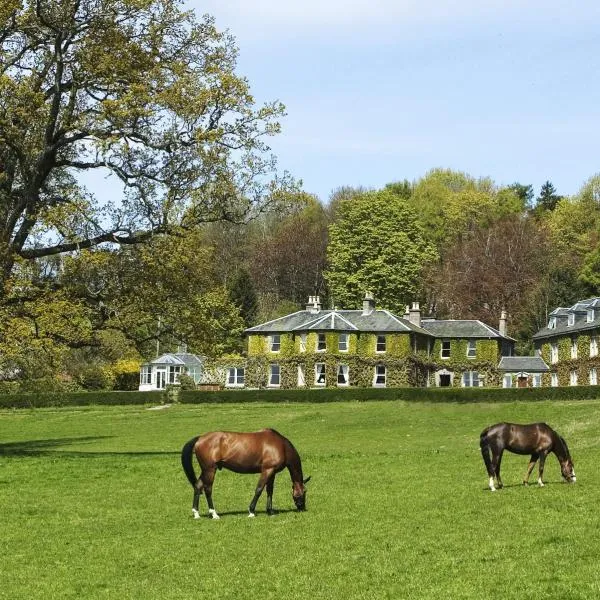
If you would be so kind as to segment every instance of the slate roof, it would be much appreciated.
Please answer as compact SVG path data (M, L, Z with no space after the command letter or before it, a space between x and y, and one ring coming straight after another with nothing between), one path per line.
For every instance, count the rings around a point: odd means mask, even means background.
M424 329L413 324L406 319L400 318L385 310L375 310L365 315L362 310L333 310L314 311L302 310L247 329L244 334L297 332L314 331L333 331L350 332L354 331L371 332L412 332L431 337L431 333Z
M569 308L559 307L555 309L550 313L548 322L545 327L541 329L531 337L535 340L557 337L558 336L568 335L574 332L579 332L596 329L600 329L600 298L596 297L579 301ZM570 314L574 314L574 325L568 325L568 319ZM593 319L588 321L588 310L593 310ZM554 327L547 327L554 318L556 323Z
M448 320L422 319L421 326L432 334L437 338L454 338L469 339L467 338L504 339L514 341L514 339L508 336L504 336L496 329L478 320Z
M150 364L183 365L190 367L193 366L202 366L203 362L202 358L194 354L188 353L166 353L151 361Z
M547 372L550 370L548 366L540 356L517 356L505 357L507 356L501 358L500 362L498 366L498 370L506 372L527 372L531 373L536 372Z

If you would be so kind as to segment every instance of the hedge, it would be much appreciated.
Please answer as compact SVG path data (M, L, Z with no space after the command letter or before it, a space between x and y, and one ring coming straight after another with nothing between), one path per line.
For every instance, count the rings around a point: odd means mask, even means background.
M166 393L158 391L147 392L133 391L96 391L92 392L60 392L38 393L19 393L0 395L0 408L29 408L75 406L100 405L127 405L160 404L166 401Z
M180 391L179 402L187 404L212 403L281 402L305 402L310 403L382 400L399 400L419 402L459 402L463 403L562 400L587 400L600 399L600 386L568 386L570 387L524 388L417 388L413 387L395 388L367 388L275 389L203 391Z
M395 388L369 388L273 389L204 391L194 390L179 390L178 401L184 404L269 402L276 403L290 403L295 402L316 403L353 401L400 400L412 402L454 402L465 403L563 400L587 400L600 399L600 386L570 386L566 387L516 388L415 388L411 387ZM141 392L137 391L102 391L90 392L11 394L0 395L0 408L29 408L98 405L129 405L160 404L176 400L166 391Z

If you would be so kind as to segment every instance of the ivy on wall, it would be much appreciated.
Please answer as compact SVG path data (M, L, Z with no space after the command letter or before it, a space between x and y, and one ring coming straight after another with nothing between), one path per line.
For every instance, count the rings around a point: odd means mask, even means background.
M592 336L598 336L598 331L591 331L584 334L572 334L554 338L542 343L539 347L542 359L550 366L552 373L556 373L559 386L569 386L571 382L571 372L576 371L578 385L587 385L589 381L590 370L595 367L600 377L600 356L590 357L590 345ZM558 354L558 361L552 364L551 344L557 344ZM542 376L542 386L551 386L551 373ZM573 341L577 344L577 358L573 359L571 354Z

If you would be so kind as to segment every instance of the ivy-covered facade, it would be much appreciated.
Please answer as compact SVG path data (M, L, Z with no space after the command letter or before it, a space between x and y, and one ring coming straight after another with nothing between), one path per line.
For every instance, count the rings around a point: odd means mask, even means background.
M475 320L449 321L422 319L418 304L414 304L402 317L376 308L372 297L366 296L362 310L323 310L317 297L310 297L306 309L247 329L247 355L245 366L228 368L225 385L240 386L238 374L242 368L243 386L253 388L306 388L356 386L361 387L448 386L500 386L503 374L497 369L501 358L514 353L514 340L498 330Z
M549 372L542 376L542 386L597 385L600 371L600 358L598 348L600 336L600 298L596 297L580 301L568 308L558 307L550 313L547 325L533 336L536 352L549 366Z

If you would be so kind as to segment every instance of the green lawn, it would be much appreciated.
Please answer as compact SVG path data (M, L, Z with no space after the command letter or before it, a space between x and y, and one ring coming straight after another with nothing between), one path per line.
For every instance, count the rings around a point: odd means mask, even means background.
M162 410L128 407L0 411L0 538L2 542L0 599L70 598L161 599L369 598L480 598L525 599L600 598L598 563L600 552L600 401L496 404L413 404L393 402L317 404L179 405ZM213 495L221 520L191 519L192 489L181 470L179 454L182 444L198 433L216 429L254 430L271 425L292 440L302 456L305 476L310 475L307 513L293 512L288 472L277 476L274 500L278 515L267 518L263 496L256 519L246 518L257 477L218 472ZM491 494L478 445L479 433L485 426L503 420L522 422L546 421L567 439L576 464L577 484L563 484L555 456L547 459L545 488L519 486L528 458L506 454L502 465L505 489ZM202 515L207 515L205 499L201 499Z

